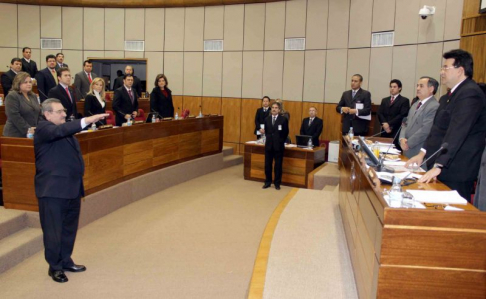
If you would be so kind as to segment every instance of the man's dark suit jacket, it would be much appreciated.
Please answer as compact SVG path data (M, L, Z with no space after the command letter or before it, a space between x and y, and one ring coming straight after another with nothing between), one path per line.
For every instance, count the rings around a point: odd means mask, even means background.
M49 69L48 68L44 68L36 74L37 86L39 91L39 95L41 102L42 103L45 99L46 101L49 91L53 88L57 86L56 82Z
M84 105L84 116L87 117L98 114L104 114L105 112L106 104L105 102L105 107L102 107L101 103L100 103L95 95L91 94L87 94L85 98ZM97 122L97 126L101 124L99 123L106 124L106 120L102 119Z
M57 62L56 61L56 66L55 67L56 71L61 68ZM68 64L64 63L63 62L63 67L68 68L69 67Z
M300 129L300 133L301 135L305 135L312 136L312 141L314 146L319 146L319 137L322 132L323 126L323 122L321 118L315 117L311 125L309 127L309 119L311 118L304 118Z
M1 75L1 82L4 94L5 98L6 97L12 86L13 81L16 75L12 70L10 70Z
M165 87L168 96L166 97L160 89L159 87L154 87L150 95L150 108L151 112L157 112L161 118L168 117L174 117L174 109L172 97L171 90Z
M50 90L48 94L49 98L54 98L60 100L65 109L67 110L66 115L66 120L68 120L72 114L75 118L79 118L78 116L76 104L76 99L74 95L75 94L71 88L69 86L69 91L71 96L71 100L68 96L65 89L59 84ZM72 98L72 103L71 101Z
M410 102L408 98L398 95L392 104L390 105L391 97L387 97L383 99L379 108L378 113L378 117L380 124L384 123L388 123L392 129L392 133L382 133L381 136L384 137L391 137L393 138L396 134L402 123L403 118L408 116L408 114L410 107Z
M31 78L35 78L35 77L38 72L37 66L35 61L31 60L30 59L30 63L25 60L25 58L22 58L22 71L26 72L30 74Z
M356 103L362 103L364 108L358 110L358 116L366 116L371 114L371 93L361 88L360 88L353 100L352 94L352 90L350 90L343 92L341 99L336 108L337 113L341 113L341 108L348 107L352 109L356 109ZM368 130L368 126L370 121L362 119L357 116L350 114L342 113L342 133L347 134L349 130L351 125L352 125L355 135L365 135Z
M134 81L132 87L137 93L139 98L140 97L141 97L142 88L140 79L136 76L133 76ZM119 76L121 77L116 78L114 84L113 90L115 90L123 86L124 86L123 80L123 76Z
M114 95L114 99L112 105L112 107L116 116L116 126L120 126L127 121L124 116L127 114L131 115L134 111L138 111L138 97L136 93L132 87L132 93L134 93L134 101L132 105L130 97L126 88L123 86L115 90Z
M84 187L83 183L84 167L84 163L78 140L72 135L82 130L80 120L77 120L60 125L56 125L50 121L43 120L38 123L34 136L34 144L36 171L35 178L35 190L37 198L55 198L72 199L84 196Z
M485 147L486 127L486 99L484 94L472 79L466 79L454 91L450 97L446 94L440 98L439 105L430 134L425 142L426 158L437 151L444 142L448 142L448 148L436 157L429 160L428 164L429 170L435 162L444 166L438 178L440 180L458 182L474 181L477 177L480 165L482 153Z
M265 135L266 137L265 150L284 151L285 147L285 142L287 139L289 133L288 122L287 118L279 114L274 125L272 125L272 115L270 114L265 120ZM278 130L279 125L281 126L282 130Z
M263 107L257 109L255 117L255 128L254 133L256 136L256 132L260 130L261 129L260 125L265 123L266 116L267 118L270 113L271 109L270 107L267 107L267 111L265 113Z

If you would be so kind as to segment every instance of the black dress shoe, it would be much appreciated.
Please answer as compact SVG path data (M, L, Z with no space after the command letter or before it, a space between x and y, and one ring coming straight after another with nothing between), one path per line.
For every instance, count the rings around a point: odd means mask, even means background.
M54 281L61 283L68 282L68 279L63 270L53 270L49 269L48 274Z
M272 185L269 183L265 183L262 188L262 189L266 189L270 187Z
M280 186L279 185L275 185L275 189L278 190L280 190Z
M64 271L75 272L81 272L86 271L86 267L83 265L77 265L75 264L69 267L64 267L63 269Z

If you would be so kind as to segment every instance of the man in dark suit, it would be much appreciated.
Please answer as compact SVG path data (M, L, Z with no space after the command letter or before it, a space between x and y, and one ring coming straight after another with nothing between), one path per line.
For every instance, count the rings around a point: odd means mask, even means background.
M56 68L55 66L56 71L61 68L66 67L64 68L68 68L68 64L64 63L64 54L62 53L57 53L56 56Z
M272 166L274 159L275 161L274 172L275 174L273 182L276 190L280 190L280 186L282 177L282 166L285 147L285 142L289 133L288 122L287 118L280 115L281 107L280 103L273 103L271 107L271 114L265 119L264 128L264 133L266 138L265 149L265 181L263 189L270 188L272 181Z
M127 65L125 69L125 75L131 75L133 78L133 88L136 92L139 98L140 97L141 97L142 88L140 79L136 76L134 75L134 71L133 66L129 65ZM119 76L121 77L116 78L114 84L113 90L119 89L119 88L123 86L124 82L124 76Z
M262 126L264 126L264 123L266 118L270 113L270 109L269 105L271 100L268 96L264 96L262 99L262 107L258 109L257 109L255 117L255 128L254 132L257 136L257 140L258 139L262 136L263 132Z
M42 102L46 99L48 94L51 89L55 87L58 83L57 73L55 69L56 64L56 60L54 55L51 54L46 56L47 68L43 69L36 74L37 85L41 102Z
M378 111L378 118L384 132L380 136L385 137L394 138L398 131L401 126L403 118L407 117L410 107L410 102L408 98L402 96L400 93L402 89L402 85L401 81L397 79L391 80L389 85L390 91L390 96L382 99L382 101ZM398 137L395 141L395 145L399 147Z
M124 123L130 118L135 118L138 114L138 98L137 94L133 89L133 75L125 75L123 80L124 84L123 86L115 90L114 94L114 98L112 106L116 117L116 125L120 126Z
M319 140L319 136L321 135L323 127L323 120L316 116L318 110L314 107L312 105L309 109L309 117L304 119L301 125L300 132L301 136L302 135L312 136L312 141L313 145L317 147L318 146L320 145Z
M352 127L355 135L365 136L368 132L368 128L371 118L371 93L361 88L363 77L359 74L354 74L351 79L351 90L343 92L341 99L336 109L337 112L342 114L342 133L347 134L351 126Z
M49 98L54 98L59 99L66 110L66 121L78 118L76 103L76 99L73 90L69 86L71 83L71 76L69 68L61 68L57 71L57 75L59 84L50 90L48 94Z
M12 86L13 81L18 72L20 72L22 67L22 63L20 58L13 58L11 61L10 70L1 75L1 82L4 94L5 98L6 97Z
M92 68L93 66L91 61L89 60L85 60L83 64L83 71L79 72L75 76L74 84L76 89L76 95L78 100L84 99L89 91L89 90L92 80L99 76L92 72Z
M58 99L48 99L42 103L42 112L47 121L40 121L36 128L34 136L34 144L36 171L35 178L35 191L38 199L40 220L43 233L45 252L45 258L49 265L48 275L55 281L61 283L69 281L64 271L81 272L86 270L85 266L75 264L71 257L73 250L78 226L80 207L80 200L84 195L83 177L84 173L84 163L79 143L73 135L92 123L104 118L109 114L99 114L71 122L65 123L65 110Z
M37 66L35 61L31 60L31 49L27 47L24 47L22 51L23 55L22 62L22 71L26 72L30 74L31 78L35 78L36 75L38 71Z
M425 142L423 151L409 160L406 165L413 163L421 164L424 158L429 157L440 148L443 143L448 143L447 149L439 153L436 157L429 160L427 164L429 171L418 182L430 182L437 178L451 189L456 190L463 197L469 201L473 186L478 174L482 153L485 147L486 127L486 96L472 79L473 75L473 60L471 54L463 50L458 49L443 53L444 64L441 70L442 81L451 91L439 99L439 106L430 133Z

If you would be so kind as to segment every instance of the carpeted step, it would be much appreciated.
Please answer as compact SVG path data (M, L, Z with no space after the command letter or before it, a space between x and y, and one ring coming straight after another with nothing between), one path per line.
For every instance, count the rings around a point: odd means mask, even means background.
M328 185L335 186L339 184L340 176L340 172L336 163L325 163L324 167L316 173L315 172L314 179L314 189L317 190L322 190L324 187ZM331 188L330 191L332 191Z
M243 163L243 156L237 155L228 155L230 156L225 156L223 159L224 168L233 166L238 165Z
M0 241L0 273L2 273L16 265L32 255L40 251L43 247L42 230L38 228L25 228L1 240Z
M233 147L225 146L223 146L222 151L224 157L231 155L235 154L234 153Z
M4 239L10 235L15 233L26 227L26 212L17 210L9 209L5 209L4 207L0 207L0 240Z

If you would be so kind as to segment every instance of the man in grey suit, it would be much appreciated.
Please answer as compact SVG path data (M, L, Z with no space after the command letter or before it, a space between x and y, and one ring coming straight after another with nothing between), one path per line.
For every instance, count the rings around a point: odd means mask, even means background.
M409 111L407 120L403 125L400 135L400 145L403 150L406 157L410 158L418 154L431 130L435 115L439 105L434 96L436 93L439 85L437 81L430 77L421 77L417 84L417 97L420 100L413 104Z
M83 64L83 71L80 72L75 75L74 86L75 84L76 95L78 100L84 99L89 91L90 85L93 79L94 79L99 76L92 72L92 68L93 66L91 61L89 60L85 60Z

